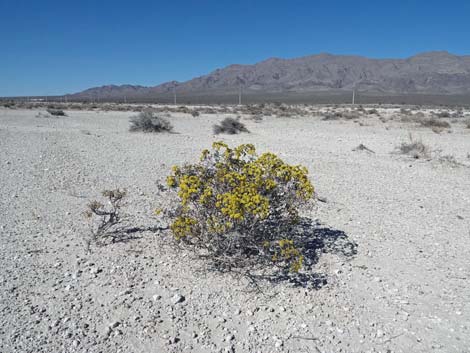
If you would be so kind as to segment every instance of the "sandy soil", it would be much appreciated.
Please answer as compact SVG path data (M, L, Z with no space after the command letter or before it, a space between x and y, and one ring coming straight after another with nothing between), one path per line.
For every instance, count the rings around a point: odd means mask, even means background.
M251 133L232 136L213 136L211 126L223 116L173 114L171 119L177 134L128 133L128 112L69 112L66 118L36 118L37 111L2 109L0 115L0 352L373 352L470 352L470 257L470 131L458 123L452 124L452 132L437 134L427 128L369 117L361 120L361 124L351 121L322 121L320 117L266 118L260 122L244 120ZM194 161L215 140L223 140L233 145L245 142L254 143L259 151L273 151L290 163L300 163L308 167L317 192L327 202L319 202L310 216L333 234L344 234L343 241L354 245L355 253L343 253L333 237L323 250L315 271L325 282L317 288L300 288L287 283L263 285L261 293L252 289L247 281L204 271L204 264L185 254L178 254L168 246L166 233L140 232L135 239L94 249L87 255L83 243L89 229L81 214L89 200L97 198L101 190L119 187L127 189L130 194L126 210L136 226L152 226L158 221L151 216L157 201L157 182L166 176L172 165ZM391 152L407 137L409 131L442 154L453 155L460 165L434 159L430 161L416 160ZM361 143L375 152L351 151Z

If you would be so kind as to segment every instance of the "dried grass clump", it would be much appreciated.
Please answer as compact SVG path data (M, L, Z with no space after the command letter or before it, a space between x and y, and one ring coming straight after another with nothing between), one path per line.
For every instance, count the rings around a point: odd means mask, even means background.
M136 116L129 119L131 124L129 130L133 132L137 131L150 132L172 132L173 128L169 121L164 118L157 115L157 113L150 111L143 111Z
M173 172L167 179L167 184L177 194L177 205L174 210L165 212L171 217L171 230L174 237L179 244L194 250L209 261L217 270L226 271L243 268L251 271L261 267L276 268L287 273L299 271L302 267L304 259L302 252L290 237L291 232L285 230L295 225L299 218L299 207L308 203L314 195L314 189L308 178L308 172L305 167L288 165L273 153L265 153L258 156L253 145L245 144L232 149L222 142L215 142L211 151L204 150L198 163L173 167Z
M430 148L426 145L420 140L415 140L410 133L408 142L402 142L398 149L400 153L408 155L416 159L430 159Z
M227 117L218 124L214 125L213 128L214 134L222 134L220 133L229 134L237 134L241 132L246 132L248 133L249 131L245 126L244 124L240 122L240 118L239 117L235 119L233 118Z

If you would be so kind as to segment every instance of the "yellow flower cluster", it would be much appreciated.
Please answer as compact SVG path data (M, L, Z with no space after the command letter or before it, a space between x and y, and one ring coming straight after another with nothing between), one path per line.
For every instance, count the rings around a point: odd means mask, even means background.
M301 166L292 166L285 163L273 153L267 153L257 156L255 148L252 144L244 144L232 149L222 142L214 142L212 151L204 150L200 158L200 163L173 168L172 173L167 179L168 186L177 189L181 204L178 216L173 221L171 229L175 237L179 239L194 234L225 234L234 229L240 230L249 229L250 225L274 215L282 209L294 219L299 202L309 200L313 195L314 189L308 178L308 170ZM290 240L286 239L279 242L279 252L274 256L289 263L293 271L298 271L302 265L303 257ZM260 246L266 246L261 241Z
M178 240L187 236L191 235L192 231L192 227L198 222L194 219L189 217L182 216L178 216L173 222L170 227L176 239Z
M273 256L273 261L281 260L286 261L290 263L290 268L292 272L298 272L302 268L303 260L303 256L300 251L300 250L295 247L292 240L288 239L282 239L278 242L280 250L278 254Z

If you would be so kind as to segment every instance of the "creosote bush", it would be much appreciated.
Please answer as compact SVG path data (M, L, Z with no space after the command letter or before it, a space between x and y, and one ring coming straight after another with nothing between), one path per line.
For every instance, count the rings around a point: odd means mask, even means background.
M248 130L243 123L241 123L239 118L236 119L228 117L221 121L219 125L214 125L213 128L214 134L218 134L222 133L229 134L237 134L241 132L249 132Z
M136 116L130 119L130 131L157 132L169 132L173 130L173 126L171 125L169 121L162 117L158 116L156 112L153 112L148 110L140 113Z
M301 269L304 259L301 251L285 231L280 233L279 229L295 225L299 220L299 209L313 199L314 189L308 177L308 170L301 165L294 166L287 164L273 153L264 153L258 156L253 145L245 144L232 148L222 142L215 142L210 150L204 150L198 163L173 167L173 172L167 179L167 185L177 193L178 206L171 212L171 231L177 242L198 251L203 256L209 259L216 269L223 271L245 268L251 271L260 267L280 270L284 273L297 272Z

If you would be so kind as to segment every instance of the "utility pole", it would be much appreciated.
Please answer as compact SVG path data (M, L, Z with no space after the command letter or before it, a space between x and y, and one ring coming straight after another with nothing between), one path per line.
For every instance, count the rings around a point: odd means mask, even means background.
M176 84L174 84L173 87L173 91L174 105L176 106L177 103L176 98Z
M242 103L242 86L240 82L239 87L239 94L238 105L241 105Z
M353 89L352 101L352 105L355 105L355 86Z

